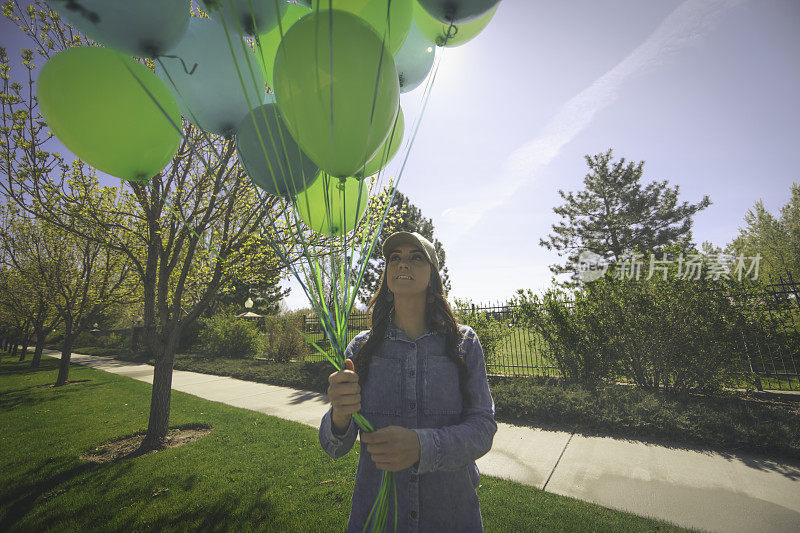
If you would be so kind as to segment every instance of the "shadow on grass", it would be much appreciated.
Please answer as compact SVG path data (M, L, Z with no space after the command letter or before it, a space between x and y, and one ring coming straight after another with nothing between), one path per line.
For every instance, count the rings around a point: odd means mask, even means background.
M38 368L31 368L31 361L26 361L22 362L16 361L11 362L3 361L0 365L0 376L5 375L22 376L35 374L49 371L58 370L60 361L56 359L42 357Z
M203 480L196 474L180 474L152 484L137 484L125 486L121 484L133 467L133 463L112 463L102 464L84 463L67 469L39 482L21 487L0 500L0 507L7 509L7 514L0 522L0 531L6 531L17 526L36 531L49 529L53 526L76 517L94 517L99 521L112 521L109 511L123 513L128 507L137 506L136 511L128 510L132 520L126 523L124 529L161 531L166 530L229 531L231 523L263 524L265 530L280 530L275 526L268 526L270 519L278 516L278 509L265 491L259 490L250 495L247 502L242 501L240 491L226 490L214 494L212 499L203 501L200 509L194 501L178 500L172 495L175 491L190 492ZM102 502L104 508L98 508L98 501L92 501L75 506L51 505L38 511L35 517L26 518L33 508L49 500L75 491L77 487L68 483L79 477L80 486L89 488L114 482L113 497ZM170 503L160 502L165 498L171 499ZM36 476L36 471L28 474Z
M245 507L240 499L242 494L231 491L224 491L209 504L203 507L203 512L199 513L195 510L185 508L177 512L172 511L166 516L155 517L150 523L161 531L165 524L167 530L181 529L190 525L191 529L202 531L227 531L234 515L237 523L261 524L267 531L271 528L263 520L277 515L277 509L275 505L266 494L258 493L250 495L250 500ZM272 525L273 530L277 529Z
M79 464L53 475L34 483L22 486L0 498L0 508L5 508L7 513L0 523L0 531L8 531L28 514L36 504L38 498L49 499L61 493L66 492L67 488L59 489L59 486L64 485L74 478L96 468L95 464ZM41 470L28 473L32 477L42 477Z
M88 388L94 388L106 384L102 382L94 382L90 380L81 380L58 387L53 387L49 389L45 389L42 385L34 385L23 389L11 390L0 393L0 411L11 411L20 407L37 405L62 399L66 395L84 391ZM43 390L48 390L57 391L59 394L53 394L48 396L34 393Z

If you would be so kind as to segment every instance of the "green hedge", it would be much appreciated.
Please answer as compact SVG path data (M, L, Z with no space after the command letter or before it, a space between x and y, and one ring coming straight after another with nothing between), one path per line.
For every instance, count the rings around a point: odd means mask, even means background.
M199 336L200 346L203 352L209 355L220 357L238 357L253 358L262 352L262 338L255 324L248 320L236 317L229 313L221 313L210 318L203 320L203 326Z
M741 375L754 384L756 377L750 370L749 357L751 353L745 340L761 345L773 336L765 314L754 299L744 297L756 288L749 282L707 279L707 262L698 280L680 279L672 267L665 280L658 273L650 279L615 279L613 266L606 276L585 284L572 295L552 289L541 297L519 290L515 301L520 319L541 334L561 373L568 381L592 387L604 382L614 382L621 378L644 387L683 390L719 391L733 374Z

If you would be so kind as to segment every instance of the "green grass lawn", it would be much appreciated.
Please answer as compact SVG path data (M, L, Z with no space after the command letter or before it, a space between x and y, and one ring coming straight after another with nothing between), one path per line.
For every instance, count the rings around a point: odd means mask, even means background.
M70 381L89 380L56 388L31 388L56 381L57 360L44 356L40 370L29 370L28 363L2 362L0 374L0 531L83 530L122 530L345 531L357 460L356 450L334 462L320 449L316 428L172 391L171 425L206 424L213 427L212 433L194 442L141 457L104 464L83 462L79 455L102 444L133 434L146 428L151 388L150 384L73 364L70 373ZM486 531L682 531L665 523L624 513L485 475L478 490Z

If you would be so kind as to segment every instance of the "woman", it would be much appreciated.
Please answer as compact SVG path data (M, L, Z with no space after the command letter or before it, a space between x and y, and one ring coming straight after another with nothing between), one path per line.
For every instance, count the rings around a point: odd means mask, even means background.
M360 433L361 446L348 528L349 532L361 532L380 488L381 470L395 472L398 507L398 531L439 533L448 531L469 532L484 531L476 490L480 476L475 461L489 451L497 428L494 418L494 404L488 385L482 348L474 331L469 326L457 324L444 297L436 253L432 244L418 233L398 232L390 236L382 245L386 266L381 276L380 287L367 306L372 314L371 330L360 332L346 348L346 369L329 375L331 407L320 422L319 437L323 449L334 459L344 456L353 446L359 429L350 415L360 411L377 431ZM388 522L394 522L393 496L390 500Z

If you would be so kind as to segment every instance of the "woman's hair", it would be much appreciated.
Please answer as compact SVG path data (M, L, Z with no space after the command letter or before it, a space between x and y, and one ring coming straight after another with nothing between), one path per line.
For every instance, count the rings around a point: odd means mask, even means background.
M445 354L459 367L460 389L466 406L472 402L466 386L468 374L467 364L458 354L458 347L463 339L452 311L444 296L442 280L437 270L431 264L431 275L426 294L432 296L432 302L426 297L426 325L432 331L443 334L445 338ZM367 309L371 314L371 329L368 339L353 356L355 370L359 377L359 384L363 387L368 376L371 357L384 340L387 328L394 309L394 302L386 300L389 292L386 276L386 267L380 277L379 288L369 301Z

